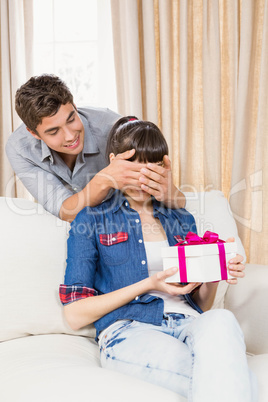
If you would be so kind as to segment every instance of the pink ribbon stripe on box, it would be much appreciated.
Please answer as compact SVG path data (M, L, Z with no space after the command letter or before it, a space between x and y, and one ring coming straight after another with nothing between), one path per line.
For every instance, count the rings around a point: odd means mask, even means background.
M217 233L206 231L202 238L196 234L192 232L188 232L185 238L185 241L181 239L175 246L178 246L178 256L179 262L180 278L181 282L187 282L187 273L185 253L185 246L193 245L206 244L211 244L216 243L218 247L221 273L221 279L224 280L228 279L226 261L225 251L224 244L226 242L220 239Z

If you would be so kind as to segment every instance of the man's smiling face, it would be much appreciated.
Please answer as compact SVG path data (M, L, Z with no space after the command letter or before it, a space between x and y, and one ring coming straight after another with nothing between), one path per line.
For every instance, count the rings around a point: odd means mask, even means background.
M45 142L48 147L61 154L78 155L83 150L84 142L84 127L75 107L70 103L61 106L55 115L43 118L41 123L36 128L37 134L29 129L28 130L34 137Z

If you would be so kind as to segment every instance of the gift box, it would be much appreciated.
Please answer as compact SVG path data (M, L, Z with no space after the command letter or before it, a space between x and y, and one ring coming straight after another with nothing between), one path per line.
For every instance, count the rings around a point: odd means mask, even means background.
M228 261L237 255L237 244L234 242L227 243L219 239L219 236L215 233L207 231L202 238L193 233L189 232L184 240L179 241L175 246L162 248L161 253L163 260L163 269L165 270L172 267L179 267L178 272L166 279L166 282L210 282L224 280L232 278L228 273L227 268Z

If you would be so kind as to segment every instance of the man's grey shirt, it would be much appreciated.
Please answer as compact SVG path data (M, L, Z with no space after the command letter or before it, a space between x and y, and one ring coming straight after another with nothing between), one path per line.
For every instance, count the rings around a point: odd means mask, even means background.
M74 194L82 190L95 175L97 173L108 165L105 155L107 138L111 128L120 116L108 109L94 108L79 108L78 112L84 126L85 133L83 150L77 157L73 171L71 171L61 158L56 151L51 150L43 141L35 138L31 135L23 124L15 131L11 135L6 145L6 153L13 169L20 180L37 201L48 211L58 217L62 202Z

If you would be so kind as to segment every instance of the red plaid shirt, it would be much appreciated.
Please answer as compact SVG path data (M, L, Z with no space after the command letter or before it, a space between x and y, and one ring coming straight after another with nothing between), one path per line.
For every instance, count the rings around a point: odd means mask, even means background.
M65 285L61 284L59 288L59 293L60 299L63 305L65 305L74 301L75 301L89 297L95 296L99 293L95 290L87 287L72 285Z

